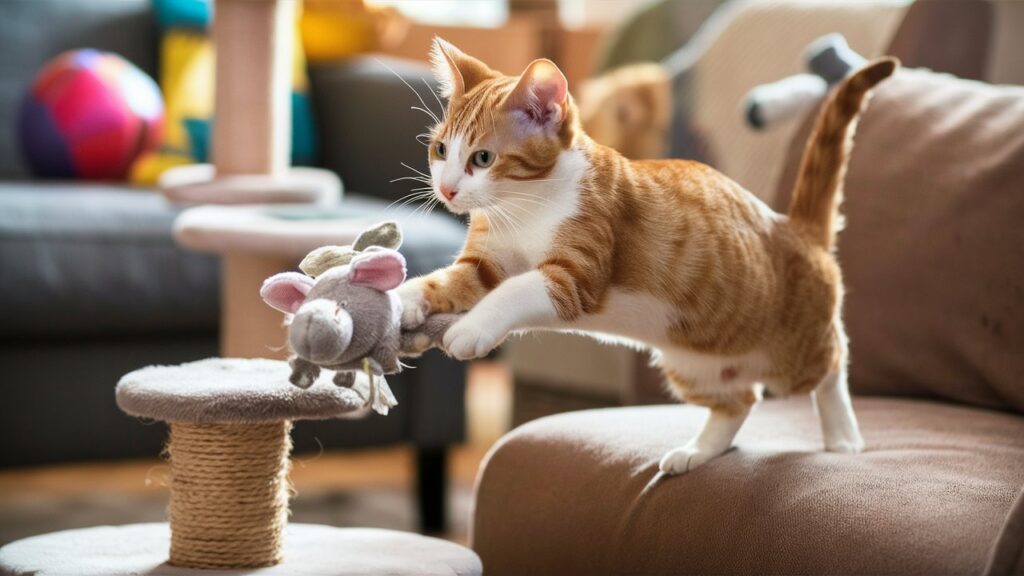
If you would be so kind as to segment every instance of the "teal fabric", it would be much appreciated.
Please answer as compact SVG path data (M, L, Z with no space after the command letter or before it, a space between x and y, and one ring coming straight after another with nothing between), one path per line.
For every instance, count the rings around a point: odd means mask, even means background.
M209 26L211 18L210 0L153 0L153 7L157 21L162 28L181 27L204 29Z
M293 92L291 98L293 115L292 138L292 164L297 165L310 165L315 163L318 146L318 138L312 105L309 95L305 93Z
M314 112L308 93L293 90L291 94L292 118L291 143L291 164L296 165L311 165L316 161L318 152L318 142ZM206 33L212 24L213 12L210 0L153 0L153 11L155 19L162 29L181 28L197 30ZM187 118L184 123L189 139L191 157L197 162L208 162L212 132L212 118Z
M189 148L192 158L198 162L207 162L209 157L209 144L211 136L211 124L210 119L189 117L184 119L185 130L189 138Z

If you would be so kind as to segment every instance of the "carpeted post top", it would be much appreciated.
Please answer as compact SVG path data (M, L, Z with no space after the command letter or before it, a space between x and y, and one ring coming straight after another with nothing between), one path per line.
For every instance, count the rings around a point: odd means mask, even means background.
M325 419L352 416L363 411L364 397L356 390L368 391L367 375L359 373L352 389L335 386L330 372L325 371L311 387L303 390L288 382L291 369L285 361L262 359L211 358L172 366L149 366L124 375L116 386L117 406L129 415L171 422L204 423L247 423L307 419Z

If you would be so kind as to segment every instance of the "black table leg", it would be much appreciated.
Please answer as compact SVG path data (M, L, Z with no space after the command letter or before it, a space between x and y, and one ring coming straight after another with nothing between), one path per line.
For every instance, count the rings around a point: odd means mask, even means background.
M417 479L416 492L420 523L420 532L425 533L437 533L444 532L447 527L447 447L421 447L416 450Z

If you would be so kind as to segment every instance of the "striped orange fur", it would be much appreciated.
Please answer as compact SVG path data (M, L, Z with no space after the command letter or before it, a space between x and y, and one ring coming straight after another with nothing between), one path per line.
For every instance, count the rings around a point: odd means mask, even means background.
M405 308L404 324L415 325L432 313L470 311L445 337L446 349L459 359L482 355L500 343L510 331L537 328L597 333L610 340L625 340L654 348L669 382L681 398L711 408L710 420L701 435L665 456L660 468L667 473L685 472L725 451L763 386L778 394L816 392L828 449L856 452L863 445L845 386L846 340L841 324L842 278L833 252L842 182L855 123L870 89L895 71L897 61L885 58L869 64L841 84L823 108L807 147L789 216L777 214L736 183L704 164L682 160L631 160L593 141L580 128L579 116L560 72L550 61L536 61L519 77L504 76L439 39L432 54L449 103L446 120L434 128L430 159L434 191L451 211L471 214L466 245L452 266L413 280L399 289Z

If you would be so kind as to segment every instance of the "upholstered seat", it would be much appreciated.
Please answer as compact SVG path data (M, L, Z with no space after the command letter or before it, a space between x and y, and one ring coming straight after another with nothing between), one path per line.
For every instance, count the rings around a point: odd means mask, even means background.
M666 478L657 472L660 456L698 432L707 411L693 406L659 406L582 411L540 419L514 430L492 451L479 482L472 544L490 575L509 574L968 574L981 572L1024 480L1024 420L1015 415L928 401L857 397L855 406L867 444L866 452L856 455L823 452L817 418L807 396L764 402L747 421L731 452L688 474Z

